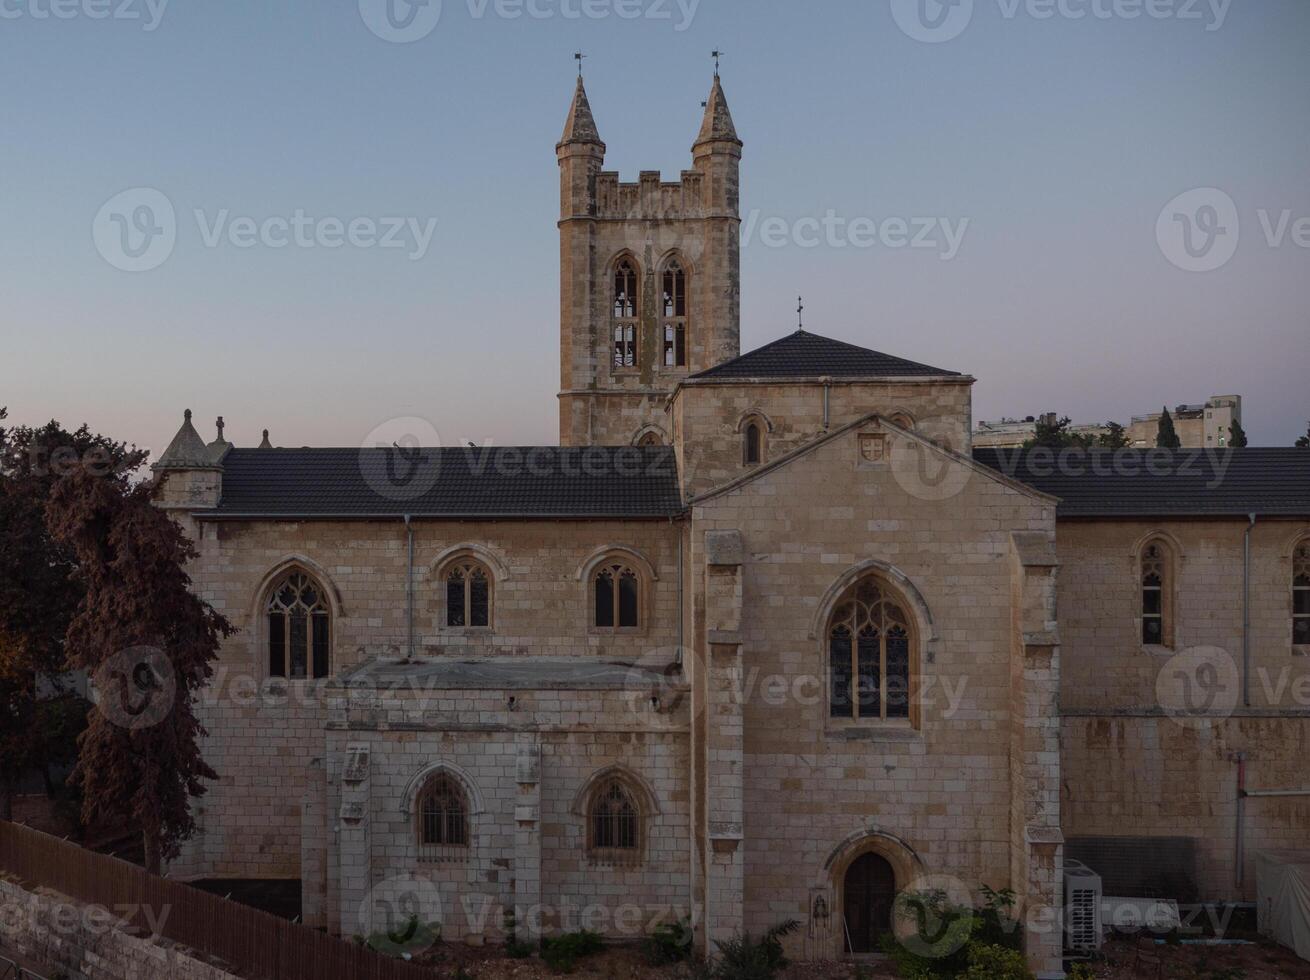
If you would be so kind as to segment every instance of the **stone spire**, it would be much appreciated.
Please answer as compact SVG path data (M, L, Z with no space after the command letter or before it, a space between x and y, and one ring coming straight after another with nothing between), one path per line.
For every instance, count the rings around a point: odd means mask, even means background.
M584 86L583 78L579 75L573 100L559 146L564 146L573 143L586 143L598 145L603 148L604 144L599 135Z
M711 93L706 105L706 109L702 126L696 142L697 146L706 142L725 141L741 146L741 141L738 137L721 83L720 77L716 72Z
M195 469L211 469L215 467L216 460L192 424L192 412L188 408L184 414L184 422L162 455L152 468L157 471Z
M263 438L261 443L258 448L261 449L272 449L273 447L269 438L269 429L263 429Z

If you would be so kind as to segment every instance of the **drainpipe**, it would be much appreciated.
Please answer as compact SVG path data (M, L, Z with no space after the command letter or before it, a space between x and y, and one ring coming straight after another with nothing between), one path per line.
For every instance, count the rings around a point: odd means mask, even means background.
M830 426L830 400L831 384L825 380L823 392L823 428L826 432Z
M1251 553L1251 535L1257 521L1257 515L1251 512L1244 538L1244 590L1243 613L1243 672L1242 681L1243 703L1246 708L1251 708L1250 675L1250 640L1251 626L1250 603Z
M678 613L678 636L677 663L679 668L683 668L685 639L684 630L684 553L683 530L682 526L677 526L678 537L677 560L678 568L677 577L678 599L677 605Z
M414 659L414 646L413 615L414 611L413 578L414 537L411 515L405 515L404 519L407 535L406 597L407 656L408 661Z
M1239 752L1234 756L1238 767L1237 784L1235 864L1235 881L1238 892L1244 897L1244 821L1245 801L1247 794L1245 786L1246 780L1246 758L1245 753Z

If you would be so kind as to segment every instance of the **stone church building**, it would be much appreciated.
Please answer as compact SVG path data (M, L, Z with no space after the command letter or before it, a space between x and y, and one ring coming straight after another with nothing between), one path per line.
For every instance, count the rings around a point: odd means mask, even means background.
M206 757L221 777L197 803L199 832L170 868L175 877L299 879L304 921L346 935L367 933L415 902L448 940L501 941L511 909L519 935L583 925L630 939L662 920L690 918L698 946L796 918L791 956L820 960L876 950L898 892L936 889L976 901L984 885L1017 892L1033 968L1060 974L1064 859L1098 861L1107 886L1195 901L1254 900L1254 852L1305 843L1310 797L1260 793L1310 789L1310 452L1253 449L1191 456L972 451L971 377L802 331L740 354L740 169L743 147L716 76L688 169L674 182L647 171L633 184L604 169L605 151L580 78L557 154L561 178L560 446L547 448L235 448L219 437L207 445L188 419L156 466L160 500L197 541L193 587L236 625L201 703Z

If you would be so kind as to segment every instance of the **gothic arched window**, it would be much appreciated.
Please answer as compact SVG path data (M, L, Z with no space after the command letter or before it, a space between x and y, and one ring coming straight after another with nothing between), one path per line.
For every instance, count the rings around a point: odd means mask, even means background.
M913 628L902 601L891 593L880 580L868 576L849 588L838 602L829 622L828 636L830 668L830 715L834 718L873 720L907 720L911 718L911 677L913 646Z
M633 368L637 367L638 309L638 274L634 263L625 257L616 265L614 277L613 312L614 368Z
M742 431L743 445L743 463L747 466L759 465L764 460L764 426L758 418L752 418L746 424Z
M588 811L588 850L593 857L604 859L632 859L640 852L640 813L633 796L620 780L612 779L603 783L593 795Z
M462 852L469 844L469 808L467 795L458 782L447 773L439 772L430 779L419 794L416 810L418 841L421 859L436 860L448 859Z
M1173 557L1170 548L1162 540L1153 540L1145 545L1141 553L1140 568L1142 627L1142 643L1148 645L1172 646L1174 632L1172 592L1173 588Z
M670 262L663 275L662 307L663 340L663 365L669 368L684 368L688 365L687 352L687 275L680 262L675 258Z
M446 587L446 626L450 628L489 628L491 624L491 576L485 565L470 559L458 561L447 569L445 577Z
M1293 571L1293 642L1297 645L1310 646L1310 539L1302 541L1294 550Z
M330 672L331 615L322 587L302 571L296 570L285 575L271 591L267 607L269 646L269 676L292 679L325 678Z
M624 564L606 562L596 572L593 579L594 609L593 627L602 630L623 630L640 628L641 618L641 578L633 568Z

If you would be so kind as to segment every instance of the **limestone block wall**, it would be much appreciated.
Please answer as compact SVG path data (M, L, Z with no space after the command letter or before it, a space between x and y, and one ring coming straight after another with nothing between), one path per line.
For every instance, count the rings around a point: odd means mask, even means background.
M680 388L670 408L670 419L686 493L693 497L748 472L743 459L742 423L748 416L757 415L765 421L764 459L775 459L829 432L871 413L908 416L920 434L965 455L970 452L971 408L971 378L949 383L837 383L828 388L828 423L825 429L824 385L818 384L733 383L692 383Z
M1310 789L1303 764L1310 730L1310 658L1292 644L1291 549L1310 527L1300 522L1260 520L1252 532L1250 708L1241 693L1244 520L1161 522L1136 521L1060 522L1057 538L1061 560L1059 609L1063 648L1061 695L1064 836L1184 836L1197 838L1198 884L1204 899L1253 898L1252 861L1237 875L1237 753L1246 754L1249 789ZM1162 535L1175 550L1175 641L1171 649L1141 645L1137 551L1153 535ZM1247 800L1244 836L1247 855L1263 847L1301 846L1310 822L1310 798L1263 798ZM1191 683L1198 704L1211 704L1218 717L1208 720L1170 717L1180 684ZM1227 652L1215 677L1202 676L1188 649L1211 646ZM1163 703L1157 688L1162 679L1167 693Z
M446 939L502 939L503 911L516 908L520 937L543 930L591 928L617 938L637 939L656 923L689 915L689 772L686 695L672 690L657 709L646 692L632 691L459 691L423 696L381 694L362 708L356 692L335 702L327 738L328 824L341 825L348 800L359 798L358 784L344 784L344 763L352 746L368 746L370 759L364 812L353 828L325 834L341 873L340 896L328 896L328 922L345 934L360 930L360 909L396 878L417 877L425 894L438 897ZM627 866L596 862L587 852L585 813L589 790L609 772L629 780L643 815L641 859ZM438 770L455 774L471 800L469 849L455 860L424 861L417 844L415 797L427 776ZM359 861L356 846L367 849Z
M0 878L0 948L13 951L32 961L60 971L53 975L79 980L134 980L144 977L166 977L175 980L235 980L236 975L199 959L190 950L163 939L153 939L126 932L120 919L102 907L90 906L44 888L32 892L9 880Z
M202 750L220 777L198 804L201 834L186 846L172 873L188 876L297 877L300 871L300 810L308 764L323 754L322 728L326 717L321 683L268 680L265 603L281 569L302 567L323 582L333 604L332 671L335 676L371 659L402 656L406 650L406 538L404 524L399 522L203 523L198 544L201 554L191 570L196 591L241 630L223 645L212 686L202 696L199 714L209 733ZM636 662L650 656L671 660L679 638L678 554L679 528L667 522L420 523L415 523L415 655L422 657L537 656ZM616 547L643 577L644 628L629 634L609 635L590 629L592 602L585 569ZM467 545L493 571L493 624L491 630L449 630L444 626L445 592L439 576L443 561Z
M944 463L948 474L930 488L888 464L865 460L859 431L846 432L790 464L698 504L693 514L692 570L703 568L704 532L739 529L744 543L742 639L744 742L745 927L758 931L790 917L809 923L813 899L821 894L834 915L825 928L808 926L794 942L797 955L829 957L841 949L841 885L845 867L864 850L875 849L892 861L899 888L912 887L923 872L950 875L970 887L1011 885L1011 531L1053 533L1054 505L1048 500L989 478L966 463ZM829 607L862 570L879 571L904 598L918 633L918 725L837 723L829 718L826 634ZM697 570L691 587L698 598L706 588Z

